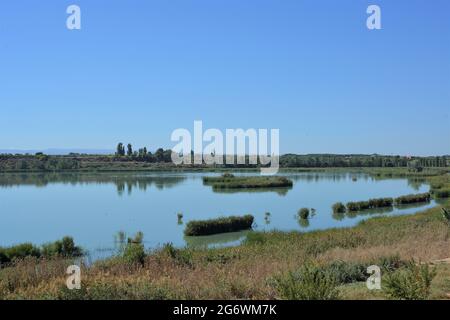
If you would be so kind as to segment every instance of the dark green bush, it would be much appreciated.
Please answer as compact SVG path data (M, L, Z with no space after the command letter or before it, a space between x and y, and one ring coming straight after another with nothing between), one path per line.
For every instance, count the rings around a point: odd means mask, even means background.
M229 189L252 188L265 188L288 187L292 187L293 182L285 177L273 176L269 177L261 176L239 177L231 176L224 176L218 177L204 177L202 182L206 185L211 185L215 189Z
M347 205L347 210L350 211L359 211L363 210L379 208L390 207L393 205L393 198L379 198L375 199L371 199L367 201L352 202L348 202Z
M446 188L444 189L440 189L434 190L434 194L436 198L445 198L450 197L450 188Z
M131 264L138 264L143 265L145 260L146 255L145 250L143 244L139 243L128 243L124 249L123 254L122 252L122 257L126 263Z
M336 261L323 268L328 273L340 284L344 284L361 281L365 281L368 277L366 271L368 265L359 263L352 263L341 261Z
M395 198L395 204L399 205L404 204L408 204L422 202L426 202L430 201L431 196L430 193L422 193L420 194L413 194L402 196Z
M41 250L30 243L21 244L9 247L0 247L0 264L8 263L16 259L22 259L29 256L36 257L41 257Z
M342 202L338 202L336 203L332 206L333 212L334 213L344 213L346 212L346 208L344 204Z
M298 270L294 272L290 272L285 275L277 277L273 279L273 285L281 299L294 300L334 300L339 298L338 281L331 273L320 267L310 264L305 264Z
M237 216L224 217L215 219L205 220L195 220L188 222L184 231L186 236L195 236L208 235L229 232L233 232L243 230L251 229L254 219L253 215L246 215L241 217Z
M161 249L161 253L166 255L172 259L178 264L188 266L193 266L193 260L192 253L190 249L179 249L174 247L172 243L165 243Z
M69 237L64 237L63 239L50 243L45 244L40 247L35 246L30 243L25 243L9 247L0 248L0 264L8 263L15 259L22 259L26 257L53 257L57 256L64 257L75 257L80 256L84 253L81 248L75 245L73 238Z
M389 274L382 279L384 279L383 290L387 297L391 299L414 300L424 300L428 298L430 294L430 287L432 281L436 275L436 271L434 268L430 268L427 264L417 265L412 261L403 268L395 272Z
M46 257L53 257L57 256L64 257L74 257L82 255L82 249L75 245L73 238L67 236L62 239L51 243L43 244L41 251L42 255Z
M369 200L369 204L370 208L378 208L389 207L393 205L393 198L378 198L376 199L371 199Z
M307 208L301 208L298 212L298 216L302 219L308 219L310 214L310 210Z

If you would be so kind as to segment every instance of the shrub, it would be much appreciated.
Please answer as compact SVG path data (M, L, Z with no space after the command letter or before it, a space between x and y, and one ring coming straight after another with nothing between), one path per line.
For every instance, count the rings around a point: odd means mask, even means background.
M311 211L307 208L301 208L298 212L298 216L302 219L308 219L310 212Z
M8 263L16 259L22 259L29 256L36 257L41 257L41 250L30 243L24 243L13 246L4 248L0 247L0 264Z
M403 268L384 277L385 282L383 287L387 297L391 299L414 300L423 300L428 298L430 294L430 288L432 280L436 276L436 272L434 268L432 269L427 265L416 265L413 260Z
M413 194L402 196L395 198L395 204L399 205L404 204L408 204L420 202L426 202L430 201L431 196L430 193L422 193L420 194Z
M287 187L292 187L293 182L285 177L274 176L270 177L263 176L249 177L234 177L223 176L219 177L204 177L202 182L206 185L211 185L215 189L228 189L251 188L264 188Z
M296 300L333 300L339 298L338 281L327 271L311 264L305 264L297 271L275 278L273 284L281 299Z
M450 197L450 188L445 188L447 189L440 189L434 190L434 193L435 197L440 198L445 198Z
M194 220L187 223L184 233L187 236L195 236L208 235L229 232L233 232L243 230L251 229L254 219L253 215L246 215L241 217L237 216L224 217L215 219L205 220Z
M367 201L352 202L348 202L347 205L347 210L350 211L359 211L363 210L379 208L388 207L392 206L393 202L393 198L377 198L375 199L371 199Z
M138 264L143 265L146 257L144 246L140 243L128 243L125 248L122 254L122 257L125 262L129 264Z
M342 202L338 202L336 203L332 206L333 212L334 213L345 213L346 209L344 204Z
M369 200L369 204L370 208L376 208L389 207L393 205L393 198L378 198L376 199L371 199Z
M82 249L75 245L73 238L66 236L61 239L51 243L44 244L42 247L42 255L46 257L52 257L56 256L65 257L74 257L82 255Z
M163 245L161 252L169 257L179 264L182 265L192 266L193 264L193 260L192 253L190 250L186 249L178 249L174 247L172 243L167 243Z
M366 274L367 267L365 264L357 263L352 263L341 261L336 261L325 267L325 271L340 284L344 284L361 281L365 281L368 277L367 272Z
M377 260L372 262L371 264L379 266L382 270L384 272L392 272L398 269L407 265L408 263L407 261L401 260L401 259L399 255L389 255L391 256L386 256L378 258Z

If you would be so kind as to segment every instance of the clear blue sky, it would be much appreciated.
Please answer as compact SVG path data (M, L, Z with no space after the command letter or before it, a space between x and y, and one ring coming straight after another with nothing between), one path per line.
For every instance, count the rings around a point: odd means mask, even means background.
M316 153L450 154L450 0L370 0L157 0L33 1L2 1L0 8L0 149L73 148L114 148L117 142L132 142L136 147L145 146L152 150L160 146L171 147L170 134L177 127L192 129L194 120L203 120L204 126L210 128L279 128L281 152ZM66 7L71 4L80 5L82 13L82 29L77 31L66 30ZM366 9L369 4L378 4L382 11L382 30L369 31L366 27Z

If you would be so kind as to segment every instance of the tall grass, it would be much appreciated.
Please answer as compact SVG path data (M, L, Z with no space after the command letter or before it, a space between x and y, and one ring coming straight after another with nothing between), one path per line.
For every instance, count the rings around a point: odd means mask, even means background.
M422 193L420 194L413 194L402 196L395 198L395 204L399 205L406 204L416 203L423 202L429 202L431 197L431 194L429 193Z
M198 236L216 234L220 233L233 232L243 230L251 229L254 219L253 215L246 215L241 217L237 216L224 217L215 219L205 220L197 220L189 221L186 226L184 233L187 236Z

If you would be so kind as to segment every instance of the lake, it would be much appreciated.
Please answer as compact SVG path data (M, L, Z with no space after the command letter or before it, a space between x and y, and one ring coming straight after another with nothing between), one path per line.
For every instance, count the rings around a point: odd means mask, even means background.
M191 245L237 245L245 236L245 232L241 232L197 238L187 238L183 237L184 223L190 220L213 218L221 216L251 214L255 216L255 230L264 230L303 231L351 226L368 217L383 215L409 214L434 205L434 202L423 205L372 211L349 215L333 215L331 208L332 203L364 200L381 197L394 197L406 194L428 192L429 186L417 180L399 179L376 179L366 174L318 172L280 174L292 179L295 185L289 189L256 190L233 192L216 192L209 186L203 185L202 176L219 175L215 173L90 173L0 174L0 247L25 242L40 244L59 239L66 235L73 236L76 242L96 257L105 257L115 253L118 245L116 239L118 232L123 230L129 237L138 231L143 231L146 248L156 247L168 242L178 246ZM297 219L296 214L301 207L315 208L315 215L307 221ZM177 213L183 213L182 222L178 221ZM239 173L236 175L254 175L257 173Z

